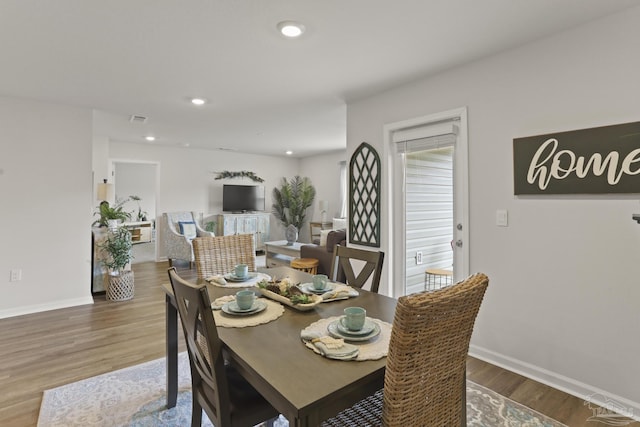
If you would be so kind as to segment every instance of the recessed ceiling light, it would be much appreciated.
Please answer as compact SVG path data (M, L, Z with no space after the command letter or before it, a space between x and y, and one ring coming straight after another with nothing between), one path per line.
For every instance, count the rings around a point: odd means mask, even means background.
M192 98L191 101L194 105L200 106L205 104L206 102L206 100L202 98Z
M290 155L294 154L293 153L293 151L289 150L285 152L285 154Z
M278 22L277 27L281 34L289 38L295 38L301 36L305 30L305 26L299 23L292 21L283 21L279 23Z
M145 139L150 142L155 141L156 138L153 136L146 136Z

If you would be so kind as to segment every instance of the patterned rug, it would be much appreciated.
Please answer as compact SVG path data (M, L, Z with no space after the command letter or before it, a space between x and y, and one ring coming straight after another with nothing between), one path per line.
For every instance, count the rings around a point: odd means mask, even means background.
M179 359L179 392L177 406L169 410L165 409L165 359L160 359L98 376L45 391L42 401L38 423L38 427L83 427L92 426L167 427L190 426L191 408L190 375L187 353L181 353ZM468 427L565 427L566 426L468 380L467 387L467 405ZM281 416L275 427L288 427L288 422ZM211 423L203 412L203 426L210 427Z

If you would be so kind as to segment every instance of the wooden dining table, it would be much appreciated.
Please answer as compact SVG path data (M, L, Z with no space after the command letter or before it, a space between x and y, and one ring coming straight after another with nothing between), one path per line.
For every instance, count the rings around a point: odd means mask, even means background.
M318 426L324 420L332 417L383 387L386 357L378 360L356 361L342 361L325 358L306 347L300 337L301 330L320 319L343 315L344 308L351 306L365 307L367 316L392 323L396 304L396 299L359 289L359 296L343 300L322 303L307 311L300 311L287 306L283 315L275 321L251 327L236 328L218 327L218 334L225 347L229 360L239 371L289 422L291 426ZM167 378L167 407L175 407L178 391L178 317L172 290L170 284L165 284L166 300ZM288 277L297 282L304 283L312 281L309 274L286 267L258 270L278 279ZM197 283L206 284L211 299L233 294L240 289L215 286L199 279Z

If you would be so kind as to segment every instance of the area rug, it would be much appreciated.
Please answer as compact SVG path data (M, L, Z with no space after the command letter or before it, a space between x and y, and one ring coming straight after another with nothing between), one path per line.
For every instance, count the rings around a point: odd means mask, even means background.
M85 427L89 426L112 427L116 426L131 427L173 427L190 425L191 409L190 374L187 354L182 352L179 356L179 393L176 407L168 410L165 407L166 379L164 358L108 373L45 391L41 406L38 423L38 427ZM467 381L467 409L468 427L565 427L566 426L477 384ZM281 416L275 427L288 427L288 421ZM211 423L203 412L203 426L210 427Z

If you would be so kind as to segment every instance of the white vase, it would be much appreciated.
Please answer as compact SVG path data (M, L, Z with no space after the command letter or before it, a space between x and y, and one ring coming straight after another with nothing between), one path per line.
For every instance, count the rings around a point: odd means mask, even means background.
M115 231L118 227L119 220L113 219L109 220L107 220L108 229L112 231Z

